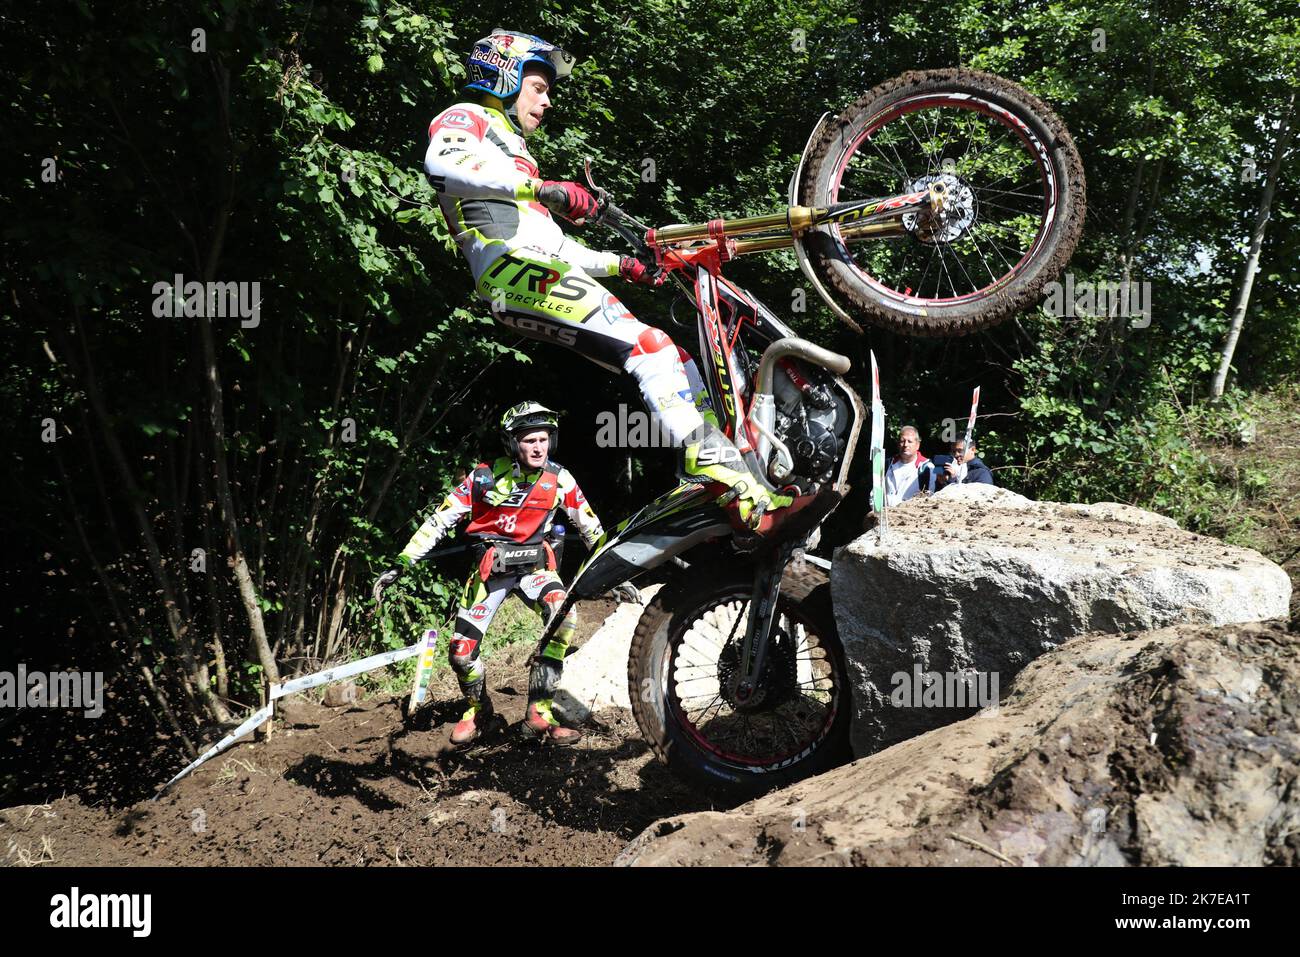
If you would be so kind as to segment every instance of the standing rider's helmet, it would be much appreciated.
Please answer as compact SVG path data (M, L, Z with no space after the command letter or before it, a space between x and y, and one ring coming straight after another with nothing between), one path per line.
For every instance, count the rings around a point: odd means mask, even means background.
M541 429L546 429L549 433L550 445L548 454L554 454L558 441L558 414L536 402L526 401L509 408L503 415L501 421L501 439L508 453L512 458L518 459L518 439L521 435Z
M515 128L519 129L515 109L515 100L521 88L524 68L531 63L539 64L548 74L552 85L569 76L576 57L536 36L497 29L490 36L479 40L474 44L467 61L467 81L462 88L462 92L476 92L490 94L506 104L506 116Z

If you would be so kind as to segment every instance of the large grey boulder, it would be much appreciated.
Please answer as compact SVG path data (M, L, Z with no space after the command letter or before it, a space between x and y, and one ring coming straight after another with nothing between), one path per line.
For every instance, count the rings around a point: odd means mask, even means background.
M582 724L593 714L608 708L631 710L628 692L628 661L631 643L638 620L662 585L654 584L640 591L641 601L620 603L601 625L566 662L554 699L555 708L563 718L575 724Z
M1255 552L1184 531L1166 517L1116 503L1081 505L1031 501L1007 490L983 485L952 486L938 495L914 499L888 511L888 529L880 539L873 530L836 552L831 579L836 618L850 668L854 703L852 742L856 755L864 755L965 716L996 698L1017 672L1037 656L1078 635L1149 630L1180 623L1226 624L1287 617L1291 585L1283 570Z

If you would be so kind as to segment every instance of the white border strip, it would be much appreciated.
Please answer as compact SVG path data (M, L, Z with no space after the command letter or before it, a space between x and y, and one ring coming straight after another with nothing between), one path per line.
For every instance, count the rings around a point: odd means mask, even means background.
M273 705L269 703L255 712L236 729L212 747L180 772L165 785L152 800L157 800L172 784L227 748L239 738L244 736L253 731L271 717Z
M423 641L407 647L372 656L311 675L296 678L282 684L272 684L271 689L271 701L285 696L381 667L417 655L423 648Z
M423 638L418 642L408 647L372 656L314 674L271 686L270 701L251 715L231 733L210 748L166 783L152 799L156 801L177 781L220 753L270 719L274 710L274 701L284 696L385 666L418 655L426 646Z

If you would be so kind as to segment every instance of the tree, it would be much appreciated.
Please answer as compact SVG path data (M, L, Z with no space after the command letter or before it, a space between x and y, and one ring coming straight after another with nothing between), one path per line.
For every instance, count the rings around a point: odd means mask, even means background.
M1252 229L1250 246L1243 268L1231 314L1231 323L1211 389L1211 397L1218 398L1223 395L1232 360L1248 308L1255 275L1259 268L1260 257L1283 157L1289 146L1291 134L1291 119L1295 102L1295 91L1292 89L1274 138L1273 156L1255 215Z

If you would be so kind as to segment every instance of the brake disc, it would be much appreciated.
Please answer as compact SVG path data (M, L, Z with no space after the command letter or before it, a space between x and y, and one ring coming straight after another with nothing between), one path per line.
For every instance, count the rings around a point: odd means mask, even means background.
M796 651L793 640L784 630L774 630L769 642L767 658L758 688L743 707L737 704L736 690L740 677L740 651L743 638L737 638L726 644L719 655L718 664L719 694L728 705L739 711L771 711L791 697L797 689Z
M976 221L976 200L973 190L953 173L944 172L922 176L910 183L909 190L916 192L929 189L932 184L938 183L944 188L943 211L936 217L915 213L902 216L904 226L920 240L931 244L952 242L964 234Z

